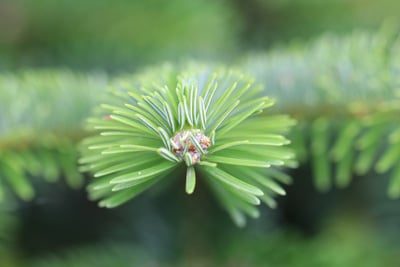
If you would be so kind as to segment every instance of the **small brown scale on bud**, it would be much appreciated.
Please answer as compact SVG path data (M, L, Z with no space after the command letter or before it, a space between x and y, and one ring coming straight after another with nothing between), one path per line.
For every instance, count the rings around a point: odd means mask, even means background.
M181 158L185 160L185 154L190 160L190 165L194 165L200 161L201 155L206 153L208 148L211 144L210 138L205 135L202 130L196 129L192 129L190 130L186 130L179 132L173 137L171 141L172 145L172 151ZM193 142L197 142L197 146L195 143Z
M112 120L112 119L111 115L104 115L103 118L105 120Z

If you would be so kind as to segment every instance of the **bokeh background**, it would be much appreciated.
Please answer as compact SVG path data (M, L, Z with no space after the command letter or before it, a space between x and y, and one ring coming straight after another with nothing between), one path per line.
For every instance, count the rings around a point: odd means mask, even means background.
M34 201L15 201L0 208L0 266L8 267L19 266L47 267L54 266L209 266L339 266L400 266L400 200L390 200L386 195L387 177L370 175L355 178L348 188L322 194L317 192L311 181L310 166L305 165L291 173L295 182L287 188L288 195L278 199L278 208L274 210L263 207L261 218L250 221L244 229L237 228L205 188L200 185L193 197L186 196L180 186L171 186L162 191L149 192L121 207L113 210L101 209L87 199L84 189L73 190L63 182L34 184L38 192ZM312 40L325 33L346 35L358 29L374 32L386 21L399 24L400 2L395 0L194 0L112 0L0 0L0 71L9 72L27 69L69 69L82 72L99 71L111 75L137 71L145 67L167 61L178 62L195 59L224 62L229 64L245 54Z

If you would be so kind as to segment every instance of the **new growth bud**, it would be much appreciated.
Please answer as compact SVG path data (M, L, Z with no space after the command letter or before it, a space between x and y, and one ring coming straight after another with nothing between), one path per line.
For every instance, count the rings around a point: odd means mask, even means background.
M171 140L172 148L172 152L173 152L185 161L188 166L197 164L200 160L201 156L207 152L207 149L211 144L210 138L205 135L202 130L196 129L192 129L190 130L185 130L177 133Z

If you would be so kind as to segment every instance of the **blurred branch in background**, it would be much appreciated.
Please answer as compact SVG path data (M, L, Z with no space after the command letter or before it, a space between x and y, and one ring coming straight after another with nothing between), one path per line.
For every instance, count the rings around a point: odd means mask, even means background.
M400 71L399 53L400 49L400 39L397 25L388 22L375 34L357 31L350 35L343 37L327 34L306 45L298 45L277 48L265 54L257 54L247 57L240 65L246 69L265 85L267 94L276 97L279 101L280 109L298 119L301 123L292 133L293 144L299 160L307 160L312 164L315 183L318 189L325 191L333 186L346 187L355 175L365 175L372 170L380 174L389 173L392 177L388 190L388 195L393 198L400 198L400 167L397 162L400 152L400 130L398 122L400 111L399 75Z
M77 188L83 184L83 179L77 168L77 153L76 144L85 135L83 127L86 118L105 90L109 78L104 73L80 74L69 71L44 70L30 71L26 70L15 72L4 72L0 74L0 112L1 116L0 127L0 203L9 194L4 188L10 186L19 197L25 200L32 200L35 195L31 180L35 177L40 177L49 182L55 182L62 176L72 188Z

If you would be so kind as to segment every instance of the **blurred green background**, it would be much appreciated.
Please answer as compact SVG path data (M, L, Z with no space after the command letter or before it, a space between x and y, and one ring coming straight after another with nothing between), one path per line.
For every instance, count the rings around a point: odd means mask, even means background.
M84 189L72 190L62 182L50 184L36 183L37 197L31 202L14 201L0 207L0 266L77 266L288 266L400 266L400 200L388 200L385 194L388 178L368 176L356 179L347 189L318 194L312 184L309 165L291 172L295 180L295 184L287 188L288 196L278 199L278 208L274 211L263 206L261 219L253 220L243 229L237 228L214 201L205 188L200 187L194 196L186 196L180 186L171 186L162 192L154 191L144 194L123 207L113 210L100 209L87 199ZM165 61L183 61L189 59L234 62L244 54L255 51L262 51L288 43L309 41L327 32L345 36L356 29L375 31L387 20L399 24L400 2L395 0L206 0L132 0L1 0L0 5L0 71L9 72L27 68L50 69L71 69L75 71L97 71L113 74L133 71Z
M248 1L236 0L195 0L191 1L175 0L166 1L156 0L140 1L116 0L111 2L106 0L56 0L2 0L0 4L0 64L2 68L34 66L64 66L89 69L97 68L114 70L129 67L139 67L145 64L153 64L164 60L192 58L211 59L227 59L250 49L264 49L289 40L306 40L325 32L347 33L355 28L377 29L386 18L398 19L398 2L393 0L382 0L378 2L371 0L252 0Z

